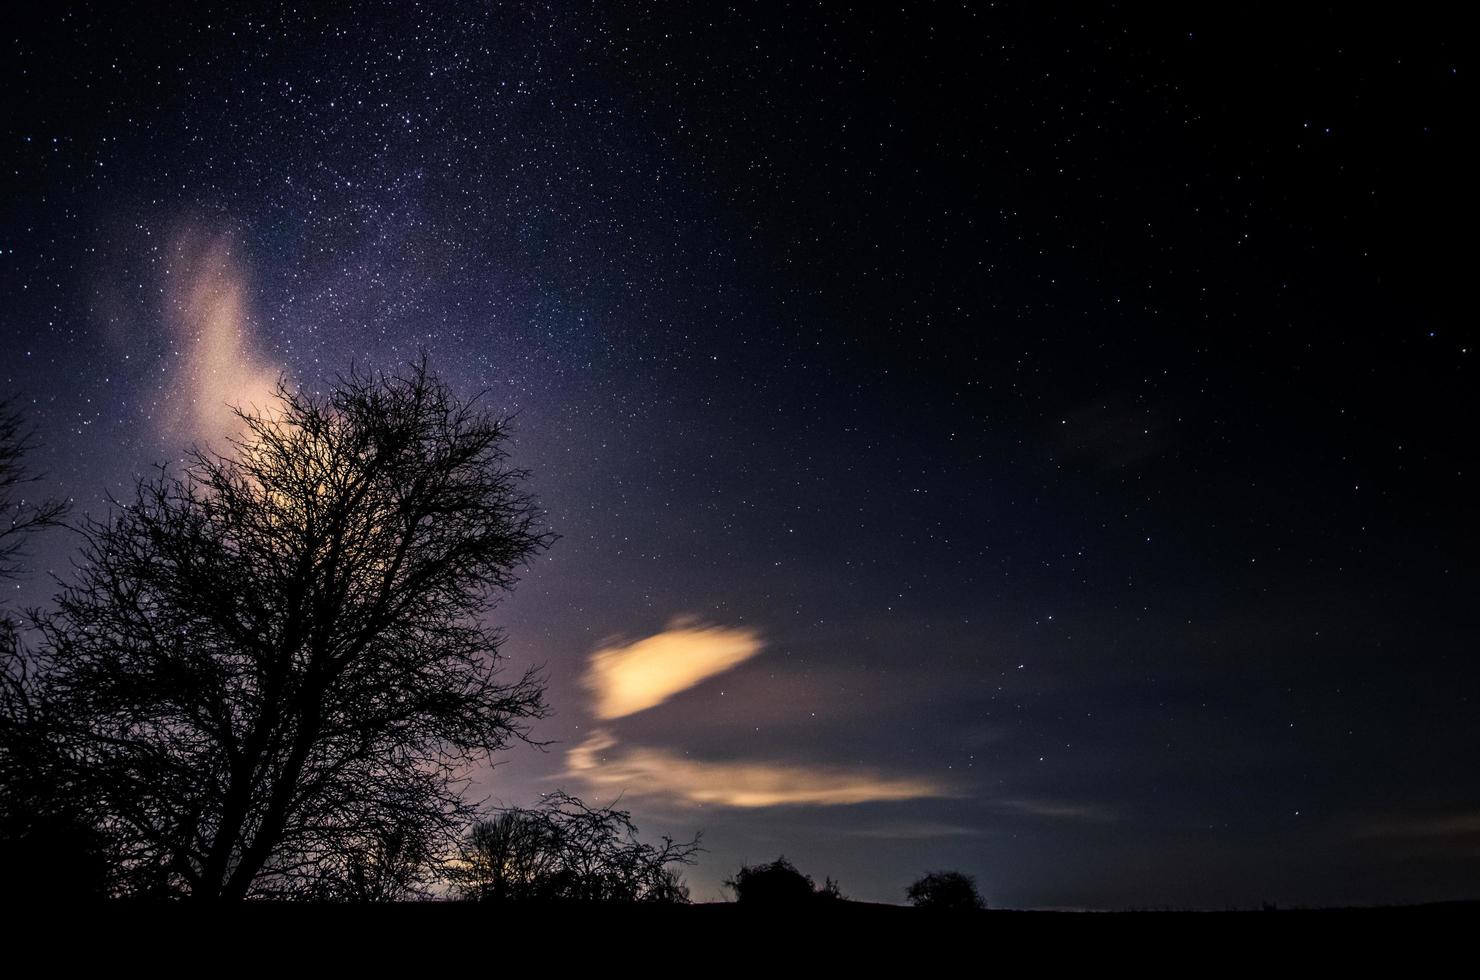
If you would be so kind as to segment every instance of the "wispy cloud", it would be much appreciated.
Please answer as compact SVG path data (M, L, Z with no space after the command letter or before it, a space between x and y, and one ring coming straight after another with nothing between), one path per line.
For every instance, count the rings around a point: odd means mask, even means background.
M568 753L568 773L594 786L634 796L659 797L678 802L748 808L800 805L827 806L950 796L951 792L944 784L928 779L892 776L868 770L757 761L702 762L665 749L646 747L620 748L613 734L601 729Z
M760 652L764 644L756 632L749 629L705 625L685 620L675 620L666 631L633 642L603 647L592 654L582 683L595 697L593 709L597 717L608 721L651 708L715 675L729 670Z
M979 836L983 833L981 828L940 823L920 822L902 822L872 827L836 831L845 836L878 840L929 840L947 838Z
M1036 799L1010 799L997 801L998 808L1007 811L1031 816L1070 821L1100 822L1114 820L1114 814L1106 808L1097 806Z
M1480 838L1480 811L1470 811L1435 815L1419 816L1391 817L1370 821L1358 827L1352 835L1357 839L1381 839L1385 838L1436 839L1473 837Z
M220 451L226 439L240 432L240 424L231 407L267 409L272 405L279 369L258 354L252 338L245 272L229 238L187 232L176 239L170 268L165 317L178 360L172 370L165 416L162 421L167 436L212 445Z

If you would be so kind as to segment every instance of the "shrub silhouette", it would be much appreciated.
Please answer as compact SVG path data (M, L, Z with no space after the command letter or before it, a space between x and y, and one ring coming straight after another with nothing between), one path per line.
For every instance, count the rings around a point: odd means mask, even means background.
M986 908L986 904L978 892L973 877L959 872L950 871L928 873L910 885L907 891L907 898L915 907L948 910L973 910Z
M816 886L811 877L804 874L782 855L775 862L759 865L743 865L733 878L727 879L725 883L734 893L738 903L753 906L795 906L821 901L836 901L844 899L837 884L829 877L821 887Z
M530 808L509 807L474 825L449 876L461 897L488 902L607 902L688 903L688 890L674 865L691 864L700 849L698 836L684 843L664 836L659 844L640 842L630 812L609 806L594 807L560 790Z

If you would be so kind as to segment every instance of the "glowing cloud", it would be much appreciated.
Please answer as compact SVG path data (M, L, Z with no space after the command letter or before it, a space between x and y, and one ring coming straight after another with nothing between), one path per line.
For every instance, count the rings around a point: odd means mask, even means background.
M228 238L207 238L197 233L186 233L176 241L164 316L180 360L171 377L163 423L167 435L223 448L222 443L242 430L230 407L267 408L272 404L279 369L257 356L250 341L245 277Z
M629 644L604 647L593 653L582 684L595 696L594 713L601 719L616 719L658 705L677 694L756 655L764 646L757 633L747 629L707 626L676 619L666 631Z
M871 771L755 762L700 762L660 749L638 747L611 754L618 741L609 733L600 729L568 753L569 773L592 785L635 796L661 797L680 802L750 808L796 805L830 806L954 795L943 786L928 780L885 776Z

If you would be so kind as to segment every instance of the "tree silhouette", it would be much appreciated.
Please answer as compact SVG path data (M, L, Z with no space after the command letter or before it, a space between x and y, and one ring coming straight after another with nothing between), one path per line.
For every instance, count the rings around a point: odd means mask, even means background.
M25 466L25 456L35 448L35 440L20 411L9 401L0 401L0 580L14 577L20 570L20 560L26 540L34 532L59 524L66 510L65 503L54 500L27 500L23 492L26 486L37 481L37 476Z
M497 666L500 638L483 617L523 563L551 542L506 455L507 422L458 399L428 370L425 358L399 375L344 375L321 397L280 385L269 410L237 409L244 431L230 456L195 450L181 471L141 480L135 499L106 521L87 521L80 569L44 622L38 682L45 693L44 728L56 777L74 788L112 848L115 893L239 900L250 896L381 897L405 894L432 857L451 844L474 810L461 794L469 766L527 734L527 722L545 713L542 679L532 670L506 681Z
M595 808L564 792L554 792L532 808L508 807L474 825L450 876L464 898L493 902L567 901L687 903L689 893L673 864L691 864L700 849L698 836L684 843L663 836L661 846L640 842L630 812L610 806Z
M986 908L986 904L978 892L973 877L959 872L930 872L910 885L906 892L908 900L916 907L947 910L973 910Z
M743 865L733 878L726 880L725 885L734 891L737 903L754 906L791 906L823 901L840 901L844 898L837 884L829 876L822 887L816 886L810 876L804 874L782 855L776 861L761 865Z
M0 874L16 894L24 894L35 901L100 897L104 892L106 871L100 835L45 762L50 750L41 726L37 725L41 695L21 641L20 630L6 610L0 610ZM26 467L25 457L36 444L19 410L7 402L0 402L0 582L18 576L27 538L42 530L61 525L67 507L57 500L28 500L23 491L39 478Z

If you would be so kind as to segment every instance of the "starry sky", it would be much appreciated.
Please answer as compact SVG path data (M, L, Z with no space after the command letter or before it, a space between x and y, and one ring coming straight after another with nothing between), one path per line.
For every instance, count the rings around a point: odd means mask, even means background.
M24 4L7 20L0 232L0 388L35 425L45 488L97 516L155 465L227 433L226 403L262 400L279 374L315 386L353 365L390 369L424 351L449 384L519 418L513 451L560 538L495 612L511 665L545 664L554 716L476 782L494 800L522 804L555 787L630 809L645 834L703 832L708 851L688 875L696 899L715 899L738 864L786 857L855 898L893 902L925 870L966 870L994 906L1103 908L1421 901L1480 895L1480 673L1476 621L1471 156L1459 149L1475 104L1455 25L1438 13L1288 6L959 4L522 4L402 2L257 6ZM67 536L41 541L7 602L43 602L74 552Z

